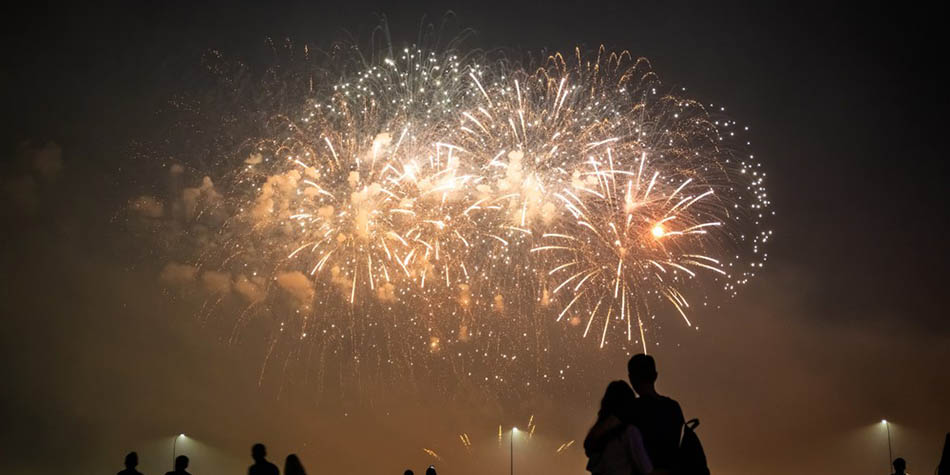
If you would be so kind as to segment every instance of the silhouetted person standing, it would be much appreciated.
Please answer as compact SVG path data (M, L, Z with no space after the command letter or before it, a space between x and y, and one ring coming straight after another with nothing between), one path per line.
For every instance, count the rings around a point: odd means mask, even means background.
M138 464L138 458L137 453L133 451L127 454L124 461L125 469L121 471L116 475L143 475L135 469Z
M279 475L279 470L274 464L266 460L266 447L260 443L256 443L252 448L252 457L255 463L248 468L248 475Z
M950 433L946 433L945 442L942 453L941 460L938 467L938 475L950 475Z
M894 475L906 475L906 462L903 458L899 457L894 460L892 464L894 468Z
M165 473L167 475L192 475L185 470L189 466L189 461L188 457L184 455L179 455L181 456L176 457L174 464L174 471Z
M299 458L296 454L289 454L285 460L284 475L306 475L306 472Z
M685 421L680 406L675 400L657 393L655 383L658 375L654 359L647 354L636 354L628 361L628 375L633 389L638 396L628 410L621 413L621 419L626 423L635 425L641 432L644 445L654 468L658 470L674 468L678 452L681 432Z

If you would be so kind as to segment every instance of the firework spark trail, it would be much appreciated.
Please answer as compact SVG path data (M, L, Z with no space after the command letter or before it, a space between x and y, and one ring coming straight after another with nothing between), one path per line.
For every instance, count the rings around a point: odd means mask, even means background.
M573 445L575 441L574 440L570 440L570 441L564 443L560 445L558 449L556 450L556 454L559 454L563 452L569 448Z
M438 453L432 450L427 448L422 449L425 454L430 456L437 460L441 460L441 458Z

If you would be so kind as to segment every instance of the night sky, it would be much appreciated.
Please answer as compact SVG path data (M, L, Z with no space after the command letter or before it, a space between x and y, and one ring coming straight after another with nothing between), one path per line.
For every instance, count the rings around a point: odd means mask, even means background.
M881 418L890 420L895 455L907 458L911 473L930 473L936 466L945 433L950 429L950 322L943 299L946 250L944 95L938 85L943 54L939 13L898 3L883 9L800 2L783 5L670 5L660 2L513 2L491 3L411 2L400 8L356 2L267 4L122 2L106 6L46 5L4 12L2 85L4 125L0 133L0 260L2 264L0 362L4 383L0 400L2 467L9 473L115 473L127 451L138 449L145 474L170 470L172 436L184 432L189 436L178 448L193 457L192 474L244 471L252 442L266 442L275 461L297 451L311 473L400 473L435 463L447 473L495 473L505 468L507 452L497 446L497 427L523 424L534 413L538 432L516 456L516 465L537 473L583 473L585 459L580 445L607 381L625 376L623 358L598 373L579 375L569 388L489 405L475 397L434 395L422 388L347 402L347 396L316 399L306 386L282 381L280 373L261 379L264 342L251 338L230 345L218 325L195 318L201 305L162 291L157 278L165 258L129 229L124 209L132 197L164 184L142 157L142 144L163 135L156 110L191 86L205 52L216 49L255 65L266 38L290 38L297 44L325 45L343 35L364 36L386 15L396 44L415 39L422 18L438 19L451 10L457 23L474 29L473 47L562 50L603 45L649 58L665 83L687 86L691 96L725 106L728 116L750 127L751 149L767 169L775 217L767 267L733 302L700 317L701 332L670 331L658 349L659 391L679 400L687 417L701 418L700 434L714 474L884 473L889 455ZM479 443L467 460L457 438L463 430ZM555 448L574 438L574 447L555 457ZM433 449L446 459L434 462L421 448Z

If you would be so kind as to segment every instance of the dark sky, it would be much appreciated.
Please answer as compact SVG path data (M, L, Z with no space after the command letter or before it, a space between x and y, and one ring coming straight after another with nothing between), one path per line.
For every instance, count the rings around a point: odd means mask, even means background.
M688 416L702 419L700 432L715 474L868 473L886 469L886 442L879 420L891 419L896 454L907 457L912 472L928 473L935 467L944 433L950 429L950 322L943 299L946 250L944 95L938 84L943 54L939 13L899 3L876 9L797 1L775 6L646 2L465 2L408 2L402 7L355 1L265 3L120 2L105 6L45 5L4 12L3 45L2 211L0 371L6 376L0 401L2 462L10 473L100 473L119 470L125 451L139 449L148 474L165 468L166 448L173 433L195 434L196 475L239 468L252 441L267 440L276 459L298 450L309 467L344 473L397 473L429 463L420 448L456 444L459 423L488 441L503 418L530 412L524 407L500 410L505 416L455 400L431 409L403 400L385 417L372 410L349 412L315 406L304 391L284 393L258 383L261 357L254 344L228 346L212 328L156 289L156 268L117 217L128 200L146 186L128 158L138 138L151 134L156 107L180 90L206 50L218 49L252 61L265 37L291 38L298 43L326 44L347 30L359 38L377 24L377 14L385 13L396 38L413 38L424 15L436 19L449 9L476 32L475 47L536 50L605 45L648 57L665 82L687 86L694 97L726 106L730 116L752 127L752 148L769 172L769 189L777 213L767 269L735 302L702 320L703 334L684 336L659 350L660 390L679 399ZM570 396L537 397L539 439L553 445L582 437L591 420L606 376ZM583 454L577 447L558 462L540 449L518 462L565 473L583 473ZM37 158L61 156L61 169ZM503 457L485 448L481 460ZM617 361L613 377L623 375L623 361Z

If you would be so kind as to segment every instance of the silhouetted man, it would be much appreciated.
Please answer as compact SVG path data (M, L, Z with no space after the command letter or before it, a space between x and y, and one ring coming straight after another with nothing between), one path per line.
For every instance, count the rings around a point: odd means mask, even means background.
M138 465L138 458L137 453L133 451L127 454L125 458L124 463L126 469L119 472L117 475L143 475L134 468Z
M632 387L638 396L627 412L621 415L624 422L633 424L640 430L646 450L655 469L673 469L676 460L682 428L685 422L680 406L675 400L657 393L655 383L658 375L654 359L647 354L636 354L628 361L628 374Z
M893 475L906 475L906 462L903 458L899 457L893 461L894 473Z
M185 470L189 466L189 461L188 457L184 455L179 455L181 456L176 457L174 464L174 471L166 472L166 475L192 475Z
M252 451L252 458L254 459L255 463L249 467L248 475L280 475L277 466L266 460L266 448L262 443L253 444Z

